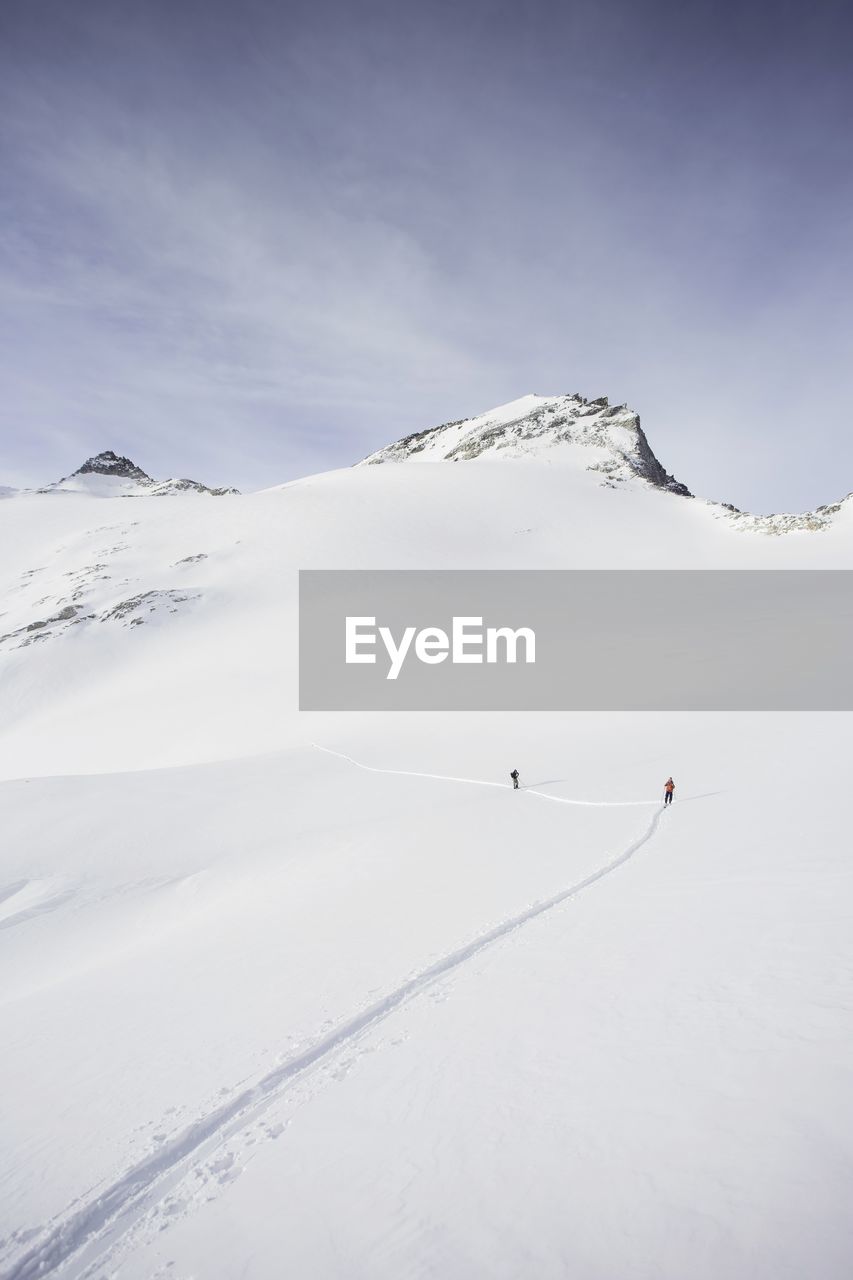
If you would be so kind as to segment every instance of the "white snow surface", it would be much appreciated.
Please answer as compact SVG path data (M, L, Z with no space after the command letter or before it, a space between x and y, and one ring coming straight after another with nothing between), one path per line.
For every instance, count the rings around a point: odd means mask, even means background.
M45 487L39 494L75 494L101 498L153 496L173 496L177 494L188 493L211 495L208 487L190 480L171 478L159 481L90 472L77 472L72 475Z
M828 526L772 536L729 520L718 508L630 481L610 490L584 468L551 455L468 467L359 467L220 502L20 494L0 506L0 1007L4 1051L0 1057L0 1278L311 1277L363 1280L575 1277L579 1280L848 1280L853 1262L853 952L849 793L849 715L300 715L296 709L296 577L298 568L850 568L853 519L848 503ZM661 783L672 772L678 785L672 810L661 810ZM511 767L521 769L522 791L507 786Z
M96 472L85 472L72 475L45 487L44 493L53 494L79 494L95 497L109 498L138 496L150 491L150 485L133 478L116 475L103 474Z

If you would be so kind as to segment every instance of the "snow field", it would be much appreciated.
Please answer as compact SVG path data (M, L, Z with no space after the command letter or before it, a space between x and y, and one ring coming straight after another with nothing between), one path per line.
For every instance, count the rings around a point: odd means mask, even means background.
M847 1279L853 1257L847 1208L853 1192L853 965L848 715L300 715L296 709L296 588L298 568L849 567L853 545L846 511L829 530L768 537L734 527L713 507L634 485L604 491L577 465L477 461L476 466L362 467L239 498L101 499L80 494L19 495L0 505L0 1004L5 1051L0 1057L0 1276L157 1278L305 1275L347 1278L577 1277L581 1280ZM673 810L660 814L662 782L672 772L678 785ZM513 765L529 790L511 792Z

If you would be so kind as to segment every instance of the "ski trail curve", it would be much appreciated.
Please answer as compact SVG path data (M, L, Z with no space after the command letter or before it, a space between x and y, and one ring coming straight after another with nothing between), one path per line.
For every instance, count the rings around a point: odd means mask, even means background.
M338 1051L378 1025L433 984L497 942L584 891L626 863L654 836L665 809L660 805L644 833L616 857L581 880L509 918L425 968L300 1053L271 1070L256 1083L196 1121L100 1191L68 1217L48 1230L46 1235L0 1275L0 1280L44 1280L77 1257L83 1268L79 1276L99 1273L109 1253L150 1207L149 1195L170 1178L182 1175L185 1165L249 1125L296 1080Z
M317 743L311 743L315 749L342 759L354 766L365 771L376 773L420 778L496 788L503 790L511 789L508 784L500 782L421 772L376 767L364 764L341 752ZM534 795L549 801L576 806L609 808L616 807L638 807L659 805L659 800L617 801L594 801L559 797L535 789L522 786L518 788L528 795Z

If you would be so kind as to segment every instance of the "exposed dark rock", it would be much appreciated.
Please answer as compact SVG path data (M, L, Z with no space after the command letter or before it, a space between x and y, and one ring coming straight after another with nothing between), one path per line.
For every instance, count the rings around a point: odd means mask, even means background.
M23 637L21 644L26 645L37 639L46 638L51 634L49 629L55 624L76 621L76 616L79 610L77 606L69 605L64 607L57 613L45 619L39 619L4 635L0 636L0 643ZM60 631L53 634L61 634Z
M649 445L647 438L641 427L639 415L634 414L634 418L637 440L637 451L640 462L638 473L643 475L649 482L656 486L685 497L693 497L686 485L678 481L664 469Z
M138 615L142 613L152 613L161 608L172 614L178 612L177 606L198 597L198 593L191 595L173 590L150 590L125 599L99 615L99 621L127 621L132 625L138 625L146 620Z
M111 450L106 450L86 460L72 475L98 474L118 477L150 484L154 483L151 477L127 457L117 455Z

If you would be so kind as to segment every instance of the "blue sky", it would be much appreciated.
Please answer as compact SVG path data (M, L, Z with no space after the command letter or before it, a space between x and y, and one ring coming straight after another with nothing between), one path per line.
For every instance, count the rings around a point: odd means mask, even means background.
M0 340L0 483L44 483L103 447L125 452L154 475L185 474L249 489L350 462L406 432L474 413L529 392L603 394L636 407L660 460L696 491L757 510L806 508L853 490L853 218L851 17L843 4L567 3L342 3L5 0L0 9Z

